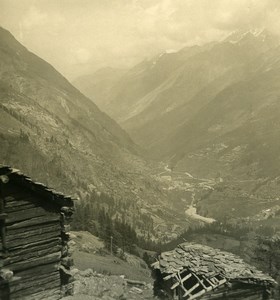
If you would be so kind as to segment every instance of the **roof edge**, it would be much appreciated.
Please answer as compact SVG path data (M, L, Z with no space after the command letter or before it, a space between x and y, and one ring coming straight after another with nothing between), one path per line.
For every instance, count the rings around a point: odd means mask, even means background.
M0 176L6 176L10 179L9 180L13 181L17 184L37 193L48 200L57 204L62 207L65 206L69 207L73 207L74 206L74 202L76 199L71 196L61 193L52 188L47 187L46 185L40 182L37 182L33 180L28 176L24 174L19 170L8 166L0 165Z

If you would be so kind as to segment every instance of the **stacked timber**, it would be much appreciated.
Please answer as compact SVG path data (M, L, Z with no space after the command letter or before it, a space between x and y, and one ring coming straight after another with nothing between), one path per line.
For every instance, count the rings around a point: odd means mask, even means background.
M272 278L246 263L240 258L233 254L208 247L203 245L188 243L183 243L173 250L159 255L158 260L151 266L154 268L156 280L155 285L158 289L159 294L164 291L166 296L167 294L172 300L175 290L179 299L226 299L257 299L263 299L263 295L268 294L270 288L277 283Z
M73 200L44 186L43 184L34 182L32 180L16 170L5 167L0 168L0 169L0 176L6 175L10 180L4 184L1 184L1 191L0 200L2 203L0 214L4 214L5 218L0 221L1 236L0 245L0 299L26 299L30 300L45 299L60 299L63 295L71 294L72 286L71 266L74 264L68 250L69 234L69 224L73 210Z

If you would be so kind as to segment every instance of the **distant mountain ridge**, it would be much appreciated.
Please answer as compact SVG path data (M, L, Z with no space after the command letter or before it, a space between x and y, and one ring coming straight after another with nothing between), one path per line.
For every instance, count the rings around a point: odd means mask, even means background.
M109 96L111 92L111 87L128 71L125 69L118 69L109 67L105 67L98 70L92 74L80 76L73 81L73 85L82 91L82 93L90 98L93 97L92 101L93 100L98 106L102 111L106 104L106 100Z
M163 53L149 60L145 60L130 70L116 83L110 88L112 92L104 108L130 135L136 143L146 149L149 156L167 163L173 174L190 174L195 178L209 179L217 183L214 188L196 195L197 209L199 214L217 219L226 219L257 215L263 210L279 205L279 172L280 166L279 145L280 79L280 47L279 38L266 30L236 31L223 40L201 46L187 47L175 53ZM278 222L272 219L264 222L271 224Z
M152 156L166 158L176 155L175 147L179 143L184 143L184 138L178 138L178 131L186 124L221 92L232 85L245 81L256 73L260 71L261 66L258 62L262 62L266 54L280 44L278 39L267 30L257 30L241 31L235 32L222 41L199 46L188 47L174 53L163 53L152 59L144 61L130 70L116 83L110 88L111 93L104 103L103 109L116 120L126 129L135 142L148 150Z

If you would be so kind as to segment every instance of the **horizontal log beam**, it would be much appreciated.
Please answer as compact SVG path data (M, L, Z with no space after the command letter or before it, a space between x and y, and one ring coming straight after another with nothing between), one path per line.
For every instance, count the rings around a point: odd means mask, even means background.
M11 293L11 298L14 299L24 299L24 297L28 297L25 299L50 299L45 297L47 296L45 295L51 295L48 290L52 290L57 288L57 292L59 290L60 292L60 278L55 278L51 280L44 280L43 279L42 284L35 284L24 289L18 290L15 291ZM44 294L44 298L38 298L40 294L42 297ZM37 297L35 298L32 297Z
M31 258L24 261L22 261L15 263L7 264L6 267L10 269L14 272L21 271L19 270L24 270L43 265L51 263L56 263L60 261L61 255L61 251L54 253L42 257L36 258Z
M29 230L33 230L43 228L45 228L49 226L53 226L56 225L61 227L61 222L57 220L47 223L42 223L27 227L14 228L9 226L6 227L6 235L15 235L24 233Z
M17 211L9 213L9 215L7 219L6 218L6 223L9 224L26 220L36 217L44 216L53 215L44 209L45 208L39 207L34 207L28 209Z
M23 278L30 278L34 277L34 274L37 274L38 277L41 274L45 274L55 272L59 270L60 264L61 263L48 263L50 264L42 265L24 270L18 271L16 272L16 276Z
M18 256L10 254L9 257L5 258L3 261L4 265L10 265L21 261L25 261L34 258L39 257L43 257L47 255L55 253L59 251L61 251L62 246L60 245L53 246L51 247L48 245L44 245L44 249L43 249L36 251L30 251L24 254L16 255ZM74 265L72 264L73 265L68 265L70 266Z
M43 285L46 283L56 280L60 280L60 275L59 271L55 271L57 272L47 273L49 274L37 275L35 273L33 278L21 278L20 281L18 281L10 282L9 287L10 285L10 292L12 293L29 288L33 286L39 285Z
M32 236L44 234L50 232L56 231L58 234L59 235L61 231L61 227L59 223L57 222L54 223L56 224L49 224L43 225L40 227L33 227L25 228L25 230L23 232L22 230L11 232L12 231L7 231L6 238L6 242L10 242L15 240L19 240L28 238Z
M54 215L48 215L37 217L32 218L28 220L26 220L12 224L7 224L7 229L13 229L18 228L27 227L39 224L43 224L50 223L56 221L60 221L60 215L56 214L52 214Z
M24 210L26 209L35 208L36 206L36 205L30 202L26 203L27 204L23 203L25 204L22 203L20 204L16 202L13 202L13 204L11 203L8 204L10 205L6 205L5 208L5 212L10 213L11 213Z
M48 232L44 234L40 235L36 235L28 237L24 238L26 239L21 239L9 241L7 241L7 248L9 249L16 248L33 243L43 241L49 239L55 238L60 236L60 232L56 230L57 231Z
M45 245L47 247L48 244L56 241L57 243L62 244L62 240L61 237L53 237L49 238L45 237L47 238L41 240L26 244L22 245L21 245L18 247L10 248L9 251L11 253L15 253L17 251L23 250L27 250L33 247L35 247L41 245Z
M57 248L57 247L62 248L61 238L55 238L55 239L43 241L40 243L28 245L27 244L25 248L11 249L9 252L9 257L14 257L27 255L30 253L36 253L38 252L46 249Z
M22 190L21 190L17 192L13 191L15 190L13 189L14 190L9 193L9 196L5 196L4 198L6 203L7 204L11 202L15 202L26 201L23 199L30 198L30 195L26 193L22 192Z

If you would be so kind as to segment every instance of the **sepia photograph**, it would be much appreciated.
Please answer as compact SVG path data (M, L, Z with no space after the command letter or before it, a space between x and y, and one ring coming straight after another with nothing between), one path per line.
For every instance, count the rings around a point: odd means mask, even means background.
M280 300L280 0L0 0L0 300L276 300Z

